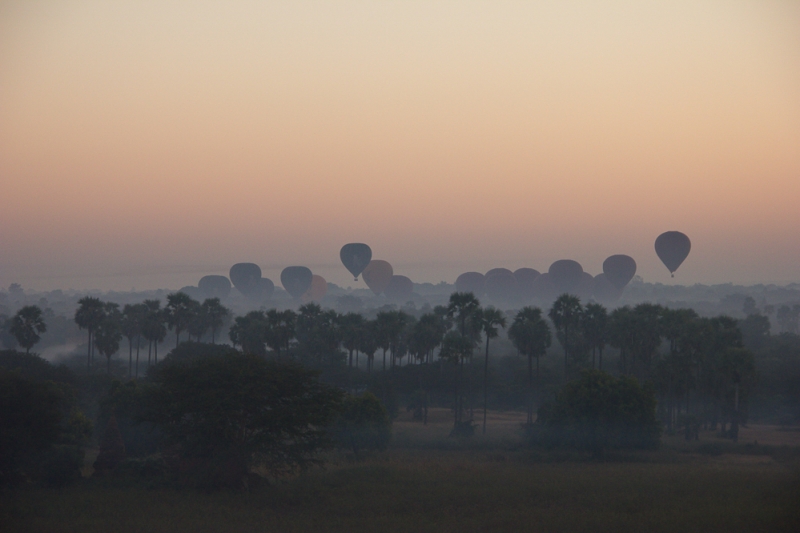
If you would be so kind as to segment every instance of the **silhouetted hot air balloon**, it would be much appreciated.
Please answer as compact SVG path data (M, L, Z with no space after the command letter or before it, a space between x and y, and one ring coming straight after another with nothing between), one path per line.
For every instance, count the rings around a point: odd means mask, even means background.
M259 296L263 299L267 300L270 299L274 292L275 286L271 279L267 278L261 278L260 282L259 291Z
M627 255L612 255L605 260L603 264L603 272L608 280L616 287L621 290L629 283L636 273L637 266L635 260L631 257Z
M258 291L261 277L261 270L258 265L251 263L237 263L231 267L229 274L230 280L239 292L246 296L249 296Z
M372 253L371 249L368 245L361 243L350 243L343 246L340 251L340 258L345 267L354 275L355 281L358 281L358 277L370 262L372 257Z
M498 303L507 303L518 296L518 284L514 275L509 269L491 269L487 274L485 280L485 292L490 299Z
M311 270L303 266L291 266L285 268L281 273L281 282L285 290L294 298L299 298L308 290L311 285L313 276Z
M401 275L393 275L384 291L387 298L391 300L404 302L409 300L412 296L413 292L413 283L408 277Z
M225 298L230 294L231 288L231 282L227 277L219 275L208 275L201 278L198 284L199 288L207 298L211 298L215 297L220 298Z
M376 295L384 292L390 281L393 275L393 268L388 262L381 260L372 260L362 272L362 276L367 285Z
M606 274L602 273L594 277L594 284L592 293L594 298L599 302L608 303L612 303L618 300L622 293L622 289L617 287L611 282Z
M187 295L196 300L202 299L202 291L198 287L192 286L186 286L181 288L178 292L181 292Z
M691 242L685 234L677 231L668 231L658 236L655 242L655 249L658 256L674 278L674 273L688 256L691 248Z
M521 268L514 271L513 274L517 282L521 298L526 301L533 298L533 284L535 280L540 274L537 270L530 268Z
M549 273L541 273L534 281L531 288L532 293L534 298L542 302L548 303L553 301L558 297L559 293L558 289L552 281L552 279Z
M485 277L483 274L476 272L465 272L458 276L455 283L456 289L459 292L470 292L479 298L483 295L485 284Z
M579 297L579 300L586 301L590 298L592 294L595 281L593 276L587 272L583 271L581 280L578 284L574 290L574 295Z
M583 278L583 269L580 264L572 260L558 260L551 265L548 272L553 283L559 292L559 294L568 293L574 293L579 284Z
M310 287L306 291L301 298L304 302L309 302L311 301L320 302L326 294L328 289L326 280L321 276L317 275L313 275Z

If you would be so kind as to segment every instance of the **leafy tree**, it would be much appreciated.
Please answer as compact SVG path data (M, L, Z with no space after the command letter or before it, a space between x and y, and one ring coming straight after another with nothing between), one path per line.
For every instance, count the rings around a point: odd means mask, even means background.
M549 446L567 447L590 450L599 455L608 448L653 448L659 444L661 427L656 418L656 399L653 391L647 387L641 387L634 378L624 376L617 378L599 370L585 370L578 379L567 383L557 396L555 403L542 405L539 411L535 436L538 441Z
M473 293L469 292L454 292L450 296L447 308L447 316L454 319L458 326L458 330L461 336L473 338L475 334L480 328L479 324L470 320L480 307L480 303Z
M26 349L26 353L29 353L31 348L41 339L39 334L46 332L47 327L42 316L42 310L37 306L24 306L11 319L10 331L17 341L19 345Z
M155 385L150 391L142 419L151 422L161 429L168 442L176 446L183 468L194 474L195 485L209 487L227 486L242 487L252 468L261 467L275 474L296 470L314 462L316 453L330 444L329 436L324 428L335 414L342 398L340 391L320 383L313 372L291 363L240 353L230 349L222 355L189 357L173 361L169 355L163 363L154 369L153 378Z
M321 366L327 360L334 363L339 356L340 331L338 314L332 310L324 311L318 304L310 303L300 306L296 324L296 334L300 355Z
M199 310L199 303L183 292L177 292L167 296L167 304L165 308L166 318L167 323L170 329L174 329L176 336L176 347L180 340L180 333L188 328L194 319Z
M565 357L565 379L568 379L569 373L569 359L572 337L578 329L583 313L583 308L579 299L575 296L565 293L558 297L549 311L548 315L556 330L558 339L564 349Z
M502 312L493 307L488 307L479 310L476 314L486 339L486 345L484 367L484 408L482 433L486 434L487 405L488 403L488 377L489 355L489 344L490 340L498 336L498 328L506 328L506 317Z
M766 346L770 332L771 326L768 317L757 313L747 315L745 319L738 321L738 326L742 334L744 345L753 350L758 350Z
M385 407L376 396L368 391L359 396L346 395L343 401L335 421L332 425L331 431L335 440L340 446L350 448L357 458L362 450L376 449L380 450L385 449L391 438L391 420Z
M102 321L105 315L104 304L100 299L92 297L85 297L78 300L79 306L74 315L74 320L80 329L86 329L88 333L87 362L87 368L90 368L93 360L93 336L95 331Z
M800 321L800 304L796 304L792 306L786 305L781 306L777 309L776 318L778 323L782 331L787 333L796 334L798 333L798 325Z
M542 311L538 308L527 306L518 312L513 321L508 333L510 339L519 352L528 357L528 414L527 421L528 425L533 424L533 383L532 358L536 357L536 367L537 383L539 379L539 359L545 355L552 342L551 331L542 316Z
M116 303L108 302L104 304L104 312L105 316L96 329L96 334L95 343L98 351L107 358L107 373L110 374L110 360L111 356L118 352L120 342L123 336L121 328L122 316Z

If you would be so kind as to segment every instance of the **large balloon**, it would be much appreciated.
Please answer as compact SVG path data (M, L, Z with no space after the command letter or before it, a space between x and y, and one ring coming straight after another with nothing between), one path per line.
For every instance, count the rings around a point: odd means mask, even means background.
M301 266L291 266L285 268L281 273L281 282L285 290L294 298L299 298L308 290L312 283L313 274L307 267Z
M553 283L559 292L559 294L568 293L574 293L583 278L583 269L580 264L572 260L558 260L551 265L548 272Z
M597 275L594 279L594 284L592 293L594 298L599 302L610 303L617 301L620 297L622 293L622 289L613 284L605 273Z
M198 284L199 289L203 292L206 297L211 298L215 297L220 298L225 298L230 294L231 288L231 283L227 277L219 275L208 275L201 278Z
M484 294L485 281L485 277L483 274L476 272L466 272L459 275L455 283L457 292L472 292L476 297L480 297Z
M559 294L559 291L553 282L549 273L541 273L534 281L531 288L531 291L534 298L543 302L551 302L556 299Z
M584 301L588 300L591 296L593 291L595 281L593 276L587 272L584 271L581 280L578 284L574 290L574 294Z
M235 287L245 296L250 296L258 290L262 272L258 265L251 263L237 263L231 267L229 274L230 279Z
M658 236L655 242L655 249L658 256L674 277L674 273L688 256L691 248L691 242L685 234L677 231L668 231Z
M271 279L267 278L261 278L259 286L259 296L263 299L270 299L274 292L275 286Z
M301 298L304 302L309 302L311 301L320 302L326 294L328 289L326 280L322 277L318 275L313 275L310 287L306 291Z
M603 264L603 272L608 280L616 287L621 290L629 283L636 273L637 266L634 259L627 255L612 255L605 260Z
M488 297L493 301L507 303L517 297L519 292L517 280L512 272L506 269L494 269L487 274L485 281L485 290Z
M513 274L518 284L520 295L524 300L530 300L533 296L533 283L540 274L537 270L530 268L521 268L514 271Z
M372 260L362 272L362 276L368 287L376 294L380 294L384 292L390 281L393 275L393 268L388 262L381 260Z
M368 245L361 243L350 243L343 246L340 251L340 257L343 264L353 275L356 281L358 281L358 277L370 262L372 257L372 250Z
M412 297L413 291L413 283L408 277L400 275L393 275L390 280L385 290L386 297L392 300L399 301L407 301Z

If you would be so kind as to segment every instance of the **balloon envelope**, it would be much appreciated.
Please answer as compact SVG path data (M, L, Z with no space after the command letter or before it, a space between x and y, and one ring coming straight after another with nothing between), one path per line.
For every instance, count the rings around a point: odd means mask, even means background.
M542 273L533 282L531 290L534 298L543 302L551 302L555 300L559 294L558 290L553 282L549 273Z
M201 278L198 284L199 289L203 292L206 297L211 298L215 297L220 298L225 298L230 294L231 288L231 282L227 277L219 275L208 275Z
M485 276L478 272L466 272L459 275L455 283L457 292L471 292L477 297L482 296L484 292L485 280Z
M398 301L407 301L412 297L413 291L413 283L408 277L401 275L393 275L390 280L385 290L385 294L387 298Z
M312 275L311 285L301 297L303 301L307 302L314 301L319 303L326 294L328 289L326 280L322 276L316 275Z
M357 282L358 277L370 262L372 257L372 250L368 245L361 243L350 243L343 246L340 251L340 258L345 267L352 273Z
M376 295L384 292L390 281L393 275L393 268L388 262L381 260L372 260L362 272L362 276L367 285Z
M270 299L274 292L275 286L271 279L267 278L261 278L259 286L259 296L264 299Z
M485 286L485 290L488 297L496 302L502 302L506 303L516 298L518 294L518 283L513 273L506 269L494 269L486 275Z
M631 280L635 275L637 267L635 260L629 256L620 254L611 256L606 259L603 264L603 272L610 283L619 289L623 289Z
M281 282L284 288L292 297L297 298L301 297L311 286L313 274L307 267L301 266L291 266L285 268L281 273Z
M574 291L574 294L584 301L588 300L592 294L595 281L593 276L587 272L583 272L581 280L576 287Z
M518 284L520 295L524 300L530 300L533 296L533 284L535 280L540 274L537 270L530 268L521 268L516 270L515 270L513 274Z
M600 302L609 303L617 301L621 296L623 290L616 286L610 281L605 273L597 275L594 279L594 284L592 294L595 299Z
M231 267L229 274L230 279L233 284L243 295L247 296L257 290L261 277L261 270L258 265L251 263L237 263Z
M655 242L655 249L658 256L671 273L675 272L686 258L691 250L691 243L687 235L677 231L668 231L658 236Z
M559 292L559 294L568 293L574 293L579 284L583 278L583 269L580 264L572 260L558 260L551 265L548 272L550 274L551 280Z

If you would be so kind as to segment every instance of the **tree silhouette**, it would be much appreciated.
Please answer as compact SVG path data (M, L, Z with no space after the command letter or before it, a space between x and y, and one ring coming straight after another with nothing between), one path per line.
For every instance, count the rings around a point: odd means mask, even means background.
M463 423L463 396L461 393L461 383L463 375L463 366L465 359L471 357L474 347L473 341L468 337L466 337L455 331L450 331L444 337L440 352L440 356L443 360L451 362L456 365L456 377L454 385L454 430L458 430Z
M230 310L221 304L220 299L215 297L204 300L202 305L203 315L206 321L207 327L211 330L212 338L212 344L215 344L216 336L217 333L222 326L225 320L230 314Z
M340 317L339 324L341 331L342 345L347 350L349 355L348 360L348 367L353 368L353 352L359 348L360 339L364 325L364 319L362 315L352 312L348 312Z
M288 350L290 342L295 336L297 317L296 313L291 310L278 311L274 308L266 312L267 322L266 343L279 357L282 350Z
M143 330L145 338L148 339L148 367L151 363L151 356L154 351L154 363L158 365L158 344L163 341L166 336L167 330L165 323L165 315L159 300L145 300L144 304L147 308L147 313L145 318Z
M558 297L551 308L548 315L556 330L558 339L563 347L565 355L565 380L569 380L569 367L570 343L573 339L570 334L574 334L580 324L581 317L583 313L583 308L578 297L565 293Z
M484 404L483 423L482 434L486 433L487 406L488 400L488 375L489 345L490 339L498 337L498 327L502 328L506 328L506 319L503 313L493 307L488 307L477 312L478 321L486 338L486 345L484 371Z
M550 330L542 315L542 311L538 308L527 306L520 310L516 315L508 331L509 338L520 353L528 357L528 382L529 388L527 425L533 424L533 382L532 359L536 357L536 368L537 382L539 382L539 358L545 354L552 341Z
M268 329L266 313L263 311L252 311L243 316L236 317L233 324L230 329L229 336L234 346L241 346L243 352L255 355L266 355L265 343Z
M375 320L365 322L359 341L359 346L358 350L366 355L367 359L367 372L371 373L373 366L375 353L379 347L377 339L377 335L376 331L378 326Z
M74 315L74 320L80 329L86 329L88 333L87 360L87 368L90 368L93 360L94 334L104 317L104 307L103 303L100 299L92 297L85 297L78 300L79 306Z
M26 349L26 354L29 354L31 349L41 338L39 334L46 332L47 328L42 315L42 310L37 306L24 306L12 317L11 321L10 332L15 338L20 346Z
M147 313L147 307L143 304L127 304L123 307L121 322L121 330L123 335L128 339L129 349L129 378L133 378L133 340L137 339L136 374L138 378L139 345L138 340L142 334L144 323Z
M590 303L585 306L581 322L584 337L591 348L592 354L592 368L595 369L595 359L598 355L598 368L602 371L602 355L607 339L608 315L606 308L599 304L595 303Z
M165 308L167 323L170 329L174 329L176 336L176 348L179 342L181 332L188 328L198 311L199 307L199 303L183 292L177 292L167 296L167 304Z
M104 304L104 317L97 328L95 342L98 351L107 358L107 373L110 374L110 357L119 350L119 344L123 336L121 329L121 315L118 304L108 302Z

